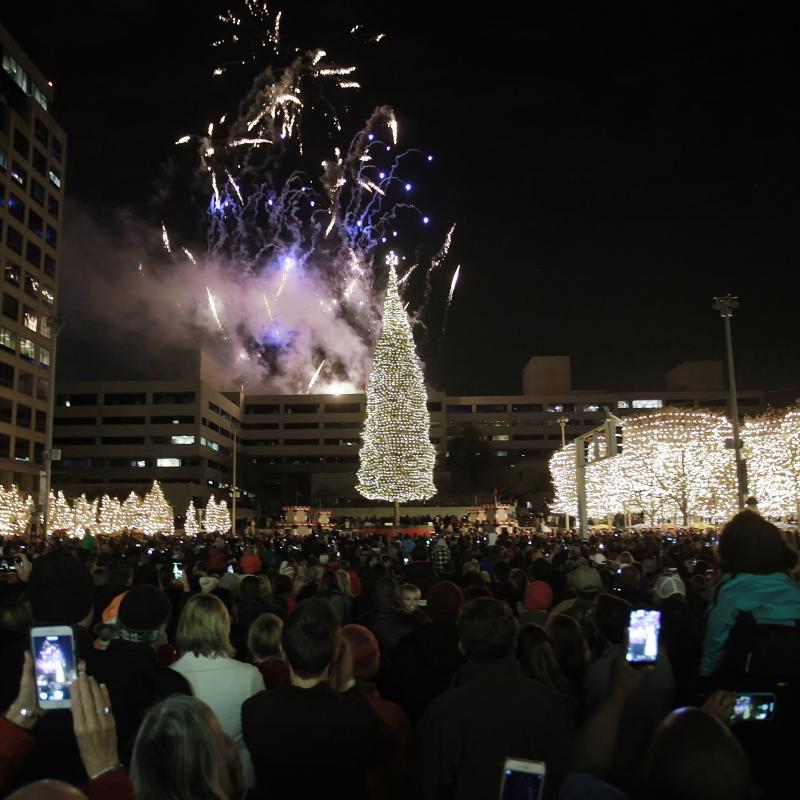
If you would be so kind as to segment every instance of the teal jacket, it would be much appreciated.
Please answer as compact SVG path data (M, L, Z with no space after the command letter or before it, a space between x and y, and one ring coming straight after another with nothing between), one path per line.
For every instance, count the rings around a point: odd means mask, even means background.
M764 575L760 574L741 573L734 577L727 573L722 576L716 599L709 612L700 670L702 676L711 676L718 667L724 656L727 640L740 612L751 612L757 624L793 624L800 619L800 589L787 573L778 572Z

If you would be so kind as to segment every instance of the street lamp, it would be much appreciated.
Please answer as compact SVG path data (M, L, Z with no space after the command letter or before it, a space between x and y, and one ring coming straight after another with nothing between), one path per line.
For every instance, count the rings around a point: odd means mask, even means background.
M561 428L561 438L562 448L566 446L565 431L565 426L569 423L569 419L565 416L560 416L557 421Z
M233 466L232 507L232 518L233 534L236 535L237 505L238 494L237 475L237 434L238 422L232 419L233 449Z
M712 307L719 312L723 319L725 332L729 380L729 403L733 429L733 445L736 469L738 507L741 512L745 507L745 497L748 491L747 486L746 464L742 458L737 394L735 378L731 329L730 321L733 315L733 310L739 306L738 298L729 294L722 297L716 297Z
M44 491L40 486L40 496L43 496L43 523L44 527L43 536L46 537L48 529L50 510L49 505L50 491L52 479L53 431L56 388L56 364L58 336L64 324L64 318L57 313L48 317L46 321L51 333L52 342L48 402L48 413L46 423L46 449L44 453L45 469L45 482Z

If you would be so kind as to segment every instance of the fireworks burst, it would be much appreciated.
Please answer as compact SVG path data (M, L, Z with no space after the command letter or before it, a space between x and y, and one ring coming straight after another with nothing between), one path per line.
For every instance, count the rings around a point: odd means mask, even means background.
M280 13L273 16L265 3L245 0L240 10L228 10L218 17L226 32L211 44L217 61L212 73L218 81L255 68L256 76L236 115L217 111L201 133L180 136L175 145L195 144L198 158L198 184L206 187L208 202L206 254L196 257L185 247L181 248L198 272L198 284L206 285L203 274L213 266L230 280L230 286L211 281L224 300L220 307L206 284L207 303L219 333L250 361L264 371L259 380L292 391L311 390L325 368L325 382L348 391L364 384L369 352L381 320L373 278L386 272L381 255L389 238L415 236L406 223L427 224L430 218L411 202L413 185L400 175L404 168L432 161L418 150L397 151L401 131L392 107L378 106L346 145L337 141L344 127L333 102L345 90L359 90L356 65L337 63L324 48L282 50ZM446 259L455 229L453 225L429 267L423 308L430 294L430 273ZM324 148L312 162L323 165L317 178L301 168L306 150ZM359 24L350 31L361 43L379 43L385 34L370 35ZM164 250L172 253L165 223L161 225ZM319 142L320 120L327 126L328 144ZM416 262L399 281L406 283L417 268ZM401 263L392 250L385 262ZM457 268L448 301L450 305L458 274ZM247 299L236 304L233 290ZM248 299L256 294L259 313ZM306 142L305 126L315 133Z

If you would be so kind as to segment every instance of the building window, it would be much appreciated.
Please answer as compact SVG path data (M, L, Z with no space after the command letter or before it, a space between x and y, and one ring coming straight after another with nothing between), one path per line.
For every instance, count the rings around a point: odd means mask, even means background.
M54 293L47 286L42 286L40 290L40 297L43 302L48 305L54 305L55 300Z
M632 402L632 409L657 409L663 407L663 401L659 399L642 399L638 400L634 399Z
M6 234L6 241L10 249L21 255L23 247L23 235L12 226L8 224Z
M170 438L170 443L174 445L195 445L195 435L176 435L171 437Z
M181 458L158 458L156 461L156 466L160 468L173 468L181 466Z
M599 412L601 409L599 404L583 404L583 412Z
M276 414L280 412L280 406L276 404L247 404L245 407L245 414Z
M542 412L543 408L542 404L512 404L512 413L527 413Z
M302 446L319 445L319 439L292 438L290 439L284 439L283 444L289 446Z
M8 459L10 454L10 437L4 434L0 434L0 458Z
M39 282L29 273L26 272L24 290L27 295L35 299L39 298L38 297Z
M17 337L13 331L4 327L0 327L0 348L12 353L16 353Z
M19 317L19 301L11 295L7 294L4 294L2 304L2 314L7 317L16 321Z
M55 259L51 256L45 253L44 260L44 270L45 274L51 277L54 277L56 272L56 266Z
M477 413L505 413L509 410L507 404L478 404L476 408Z
M14 387L15 368L0 361L0 385L10 388Z
M19 350L20 356L31 363L35 362L35 345L33 341L22 336L19 341Z
M4 272L6 281L16 287L20 286L20 268L11 262L7 261L6 263Z
M195 417L190 415L170 415L166 416L151 416L151 424L194 424L195 420ZM219 425L215 428L219 431Z
M51 153L57 160L61 161L63 153L63 147L61 141L53 135L51 142Z
M44 188L39 183L32 179L30 191L31 196L40 206L44 206L46 194ZM42 236L42 230L37 231L38 235Z
M30 462L30 440L15 437L14 454L14 460L24 462Z
M34 234L40 237L43 235L44 229L44 222L42 217L31 209L28 215L28 227Z
M34 135L41 143L47 146L49 137L49 131L46 125L38 117L34 117Z
M430 412L441 412L442 408L441 402L427 402L427 410Z
M30 147L30 143L28 139L18 128L14 130L13 144L14 148L21 156L27 160L29 157Z
M58 394L56 398L56 405L65 407L82 406L97 406L97 394Z
M30 428L32 423L32 410L30 406L19 404L17 404L16 415L16 425L20 427Z
M12 165L10 173L13 180L20 186L25 189L27 185L27 172L16 160L12 160Z
M9 192L8 201L8 213L17 220L24 222L25 210L25 203L18 197L13 192Z
M127 436L109 436L107 437L101 437L101 445L141 445L145 444L145 437Z
M283 428L286 430L311 429L319 429L319 423L313 422L296 422L288 423L288 422L283 424ZM350 426L352 427L356 424L351 422Z
M508 455L508 451L506 450L498 450L494 452L497 457L507 457Z
M472 406L468 404L457 404L453 405L447 405L446 410L448 414L465 413L472 413Z
M10 424L12 420L12 401L6 398L0 397L0 422L8 423Z
M146 401L146 397L145 393L106 393L104 397L104 405L144 405Z
M506 434L498 434L490 436L490 441L510 441L511 439L510 435Z
M52 334L52 330L47 316L42 316L40 320L40 328L39 333L45 338L50 339Z
M7 155L4 149L0 148L0 172L6 172L8 167L8 162Z
M173 405L190 404L195 402L195 392L157 392L153 394L153 404L157 405L160 404Z
M55 218L58 219L60 209L60 205L58 199L51 194L48 196L47 203L47 210L50 215Z
M32 165L35 170L45 178L47 174L47 161L44 155L34 147L33 150L32 160ZM34 181L32 181L33 186Z
M28 239L26 249L26 260L33 265L39 268L41 264L41 248L33 243L33 242Z
M355 438L356 439L325 439L323 443L327 446L358 446L360 443L359 439Z
M338 404L325 404L324 409L325 413L360 413L361 407L359 403L340 403Z
M44 454L45 444L40 442L34 442L33 446L34 448L34 455L33 459L36 464L44 464Z
M36 410L35 415L35 423L34 427L37 432L46 432L47 414L45 411Z
M36 380L36 399L46 402L49 398L49 380L39 376Z
M24 305L23 310L23 323L26 328L34 332L36 332L38 328L38 315L34 310Z
M59 171L55 169L51 168L48 172L48 178L51 184L55 187L59 189L61 188L61 176Z
M101 422L105 425L120 425L141 424L145 424L145 417L141 416L114 416L112 417L103 417ZM94 420L92 420L92 424L94 424Z
M39 358L38 363L42 366L50 366L51 360L51 354L49 349L41 346L39 348Z
M320 409L319 404L305 403L298 403L294 404L287 404L285 407L285 413L290 414L302 414L319 413Z
M27 95L28 78L27 74L24 70L9 53L4 52L3 57L3 70L10 76Z
M621 400L617 401L616 406L619 409L626 409L630 408L630 401L626 400Z

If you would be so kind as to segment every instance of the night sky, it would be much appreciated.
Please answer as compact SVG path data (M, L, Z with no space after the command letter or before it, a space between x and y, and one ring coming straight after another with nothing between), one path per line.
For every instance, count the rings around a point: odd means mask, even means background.
M419 201L432 223L419 231L419 247L434 249L452 222L458 225L447 269L438 276L436 302L443 307L453 267L463 265L444 340L440 310L432 309L430 336L420 345L430 382L452 393L501 393L521 391L521 369L532 354L571 354L577 387L651 388L665 371L683 359L722 358L723 325L711 306L714 294L735 293L742 301L733 323L739 382L744 389L800 387L797 323L798 205L800 110L797 91L799 14L762 4L682 4L536 3L522 15L507 4L488 4L477 14L434 3L300 3L284 8L285 39L304 48L319 46L358 65L363 91L348 96L354 124L379 103L390 103L397 113L403 143L436 154L435 162L418 174ZM172 171L172 186L182 183L173 141L185 132L203 130L208 121L235 104L209 74L216 61L208 44L219 32L216 3L161 2L17 4L3 9L2 22L56 86L55 114L70 136L66 191L74 204L98 214L122 206L155 224L165 215L187 235L198 234L202 211L174 188L162 207L152 201ZM344 35L356 22L388 35L380 45L354 48ZM69 342L81 329L64 302L66 370L81 354ZM66 251L61 281L66 287L80 281L78 263ZM249 84L244 78L232 96L238 99Z

